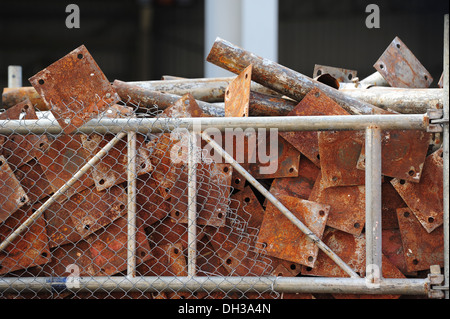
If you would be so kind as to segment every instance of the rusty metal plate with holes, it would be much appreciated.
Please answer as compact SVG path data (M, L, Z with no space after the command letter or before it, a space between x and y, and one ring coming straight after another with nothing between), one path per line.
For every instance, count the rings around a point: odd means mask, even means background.
M318 251L318 246L312 241L275 207L272 203L268 203L260 230L258 236L258 242L267 255L289 261L308 266L313 267L317 257ZM317 236L321 238L325 227L330 208L329 206L293 197L282 195L278 199L284 205Z
M0 154L0 223L4 222L9 217L20 208L29 202L29 198L17 179L5 158Z
M250 186L246 186L243 190L231 195L231 199L230 208L236 212L236 216L229 216L228 218L232 220L234 227L241 229L245 232L249 233L248 232L259 228L262 222L264 215L264 209L258 200L255 194Z
M394 179L390 182L403 199L406 204L412 211L426 231L430 233L443 224L443 150L441 148L430 155L426 158L421 179L419 183L413 183L400 179Z
M27 195L29 197L30 203L34 203L38 201L51 194L53 191L46 177L44 172L36 159L33 159L27 163L16 169L15 174L18 180L24 191Z
M334 67L322 65L318 65L316 64L314 68L313 74L313 78L315 78L324 74L328 74L334 77L338 82L345 83L351 83L354 81L351 81L357 77L357 71L348 69Z
M23 233L17 238L6 249L0 253L0 274L8 273L15 270L24 269L38 265L42 265L50 261L51 256L48 244L48 240L46 231L44 218L40 217ZM0 224L0 243L8 236L32 215L32 208L30 206L18 210L2 224Z
M235 170L233 170L231 184L234 190L243 190L246 186L246 180L240 173Z
M99 114L106 110L109 106L120 100L119 96L114 90L110 83L84 45L82 45L30 78L29 81L50 108L52 113L66 134L71 133Z
M74 195L63 204L56 202L51 205L44 213L47 223L47 231L49 238L49 244L51 248L72 242L76 242L86 237L111 223L122 215L126 214L127 196L122 186L114 186L108 190L99 192L92 186ZM37 210L42 204L39 203L32 207Z
M444 258L444 251L443 228L442 226L429 233L425 230L409 208L399 208L397 212L399 224L407 270L409 272L424 270L428 270L431 265L439 265L443 268Z
M223 227L214 229L211 227L207 226L206 232L214 249L215 253L221 261L223 267L227 270L229 274L237 276L258 276L269 275L272 268L269 258L261 255L260 250L254 246L255 236L244 233L230 227Z
M398 278L406 278L402 273L386 256L382 255L382 274L383 278L391 278L389 279ZM401 297L401 295L381 295L359 294L331 294L336 299L397 299Z
M317 89L312 89L292 111L287 116L311 116L334 115L350 115L333 100L328 97L321 91ZM314 132L280 132L279 134L316 165L320 168L320 159L318 137L318 132Z
M319 175L309 198L310 202L311 201L331 206L330 209L326 225L357 236L360 235L365 225L365 186L346 186L325 188L321 175Z
M46 149L37 156L38 161L54 193L58 190L76 174L90 159L89 154L83 147L80 135L62 135L57 137L48 145ZM65 192L65 196L61 196L57 201L62 202L66 200L76 193L93 185L94 181L92 178L92 168L87 173L82 176L70 189Z
M92 177L95 183L97 190L100 191L110 188L111 186L119 184L127 180L127 165L128 161L127 152L127 142L125 138L116 143L116 144L102 159L92 170ZM148 173L152 170L152 165L149 158L150 152L145 143L145 138L142 134L137 134L136 153L136 173L138 176L143 174ZM88 157L90 158L94 156L108 143L115 137L109 134L104 135L94 134L86 136L82 134L81 139L83 146L88 153Z
M247 164L247 163L241 164L255 179L268 179L288 177L298 177L299 172L300 152L289 143L278 135L274 135L267 133L265 138L261 138L262 134L258 134L256 162ZM278 145L277 149L270 145Z
M158 191L158 183L151 174L144 174L137 178L136 191L137 189L136 202L136 206L138 218L142 220L144 227L147 227L162 219L168 215L172 207L168 199L164 198Z
M432 134L427 132L410 130L396 130L392 131L382 131L382 175L411 181L416 183L420 182L424 162L431 140ZM365 169L365 147L363 146L360 157L358 160L358 169Z
M44 135L37 136L39 135L27 134L29 135L20 135L0 136L0 155L2 154L7 160L14 172L19 167L27 163L35 157L36 153L35 153L38 148L43 148L48 142L48 138ZM21 119L28 120L37 120L38 118L31 103L28 99L7 110L0 114L0 120L17 120Z
M127 251L128 253L127 243L128 237L127 232L128 224L126 215L115 220L107 226L88 236L86 240L89 244L89 254L93 257L91 262L99 267L101 275L111 275L127 269ZM137 220L136 237L136 264L140 264L151 257L150 247L142 225Z
M250 65L242 72L231 82L227 88L225 95L225 117L249 117L249 112L250 92L252 73L252 65Z
M403 246L401 236L400 229L389 229L382 231L382 251L383 255L387 257L391 263L397 267L404 275L409 274L407 269Z
M228 164L205 163L197 163L195 172L197 181L197 194L196 196L198 217L196 222L200 225L209 225L219 227L224 225L231 192L232 165ZM188 223L188 170L186 166L181 172L181 175L170 192L171 202L173 206L170 215L173 219L181 223Z
M328 132L319 132L319 150L322 176L325 188L331 187L365 185L365 171L356 169L365 138L365 133L362 131L330 131Z
M299 173L298 177L284 178L280 178L274 179L271 185L270 189L270 193L277 197L280 195L286 195L296 197L307 200L309 200L311 193L318 176L320 173L320 169L304 156L302 156L300 160L299 169Z
M366 252L365 243L365 235L356 236L330 227L327 227L323 235L322 241L347 264L356 272L362 274L365 270L365 256ZM349 275L344 271L322 251L319 251L314 268L310 267L302 267L302 274L305 275L332 277L349 277Z
M400 38L396 37L374 65L374 67L392 87L415 88L428 88L434 80L431 75L414 55L406 45L402 42Z

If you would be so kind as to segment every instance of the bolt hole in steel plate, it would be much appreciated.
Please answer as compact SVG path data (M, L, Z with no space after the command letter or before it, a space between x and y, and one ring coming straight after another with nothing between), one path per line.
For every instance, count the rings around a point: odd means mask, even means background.
M401 179L394 179L390 182L420 222L426 231L430 233L443 224L443 159L441 156L443 152L442 148L427 156L425 161L421 179L419 183L415 183Z
M353 83L352 79L355 79L357 76L357 72L358 71L341 68L333 67L329 66L319 65L316 64L314 68L313 74L313 78L316 78L325 74L329 74L339 82L342 83Z
M289 261L308 266L313 267L317 257L318 251L318 246L312 241L271 203L268 203L258 237L258 243L263 245L264 251L267 255ZM330 208L329 206L289 196L282 195L278 199L301 221L317 236L321 238L324 231Z
M6 159L0 154L0 224L6 220L15 212L20 208L29 203L29 198L20 184L13 172Z
M30 82L48 106L65 133L70 133L80 127L91 119L104 111L120 99L118 95L113 89L110 83L88 51L85 46L82 45L52 64L29 79Z
M431 75L414 55L407 46L403 43L399 37L395 37L382 55L374 65L374 67L392 87L409 88L428 88L434 80Z
M0 275L14 271L48 263L51 258L44 218L40 217L23 233L10 244L4 251L0 252ZM31 206L26 206L13 213L7 220L0 224L0 243L6 238L18 227L30 217L33 212Z
M410 272L424 270L428 270L431 265L439 265L443 268L444 260L444 247L443 226L439 227L429 234L424 227L423 227L410 208L399 208L397 212L404 253L407 269Z

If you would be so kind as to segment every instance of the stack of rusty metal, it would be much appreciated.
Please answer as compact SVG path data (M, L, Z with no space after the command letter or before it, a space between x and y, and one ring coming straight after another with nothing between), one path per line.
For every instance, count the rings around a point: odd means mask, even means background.
M159 81L131 82L115 81L111 84L83 45L29 79L32 87L5 89L2 98L4 111L0 115L1 120L46 120L57 124L59 131L43 127L39 133L0 135L0 275L7 277L68 277L75 268L79 277L127 275L129 191L126 128L120 133L83 133L81 128L93 119L107 120L148 118L169 119L220 117L249 117L331 115L335 116L416 113L442 108L441 89L430 89L433 78L400 39L395 38L374 66L377 72L361 81L355 71L317 65L314 71L313 79L239 48L221 39L216 40L207 60L234 73L236 77L213 79L190 79L167 77ZM231 139L230 155L358 274L365 275L365 131L329 131L279 132L248 130L218 137L226 144ZM302 276L347 277L345 272L228 163L213 155L204 140L198 144L202 154L196 165L197 237L196 276ZM410 130L383 131L382 150L383 277L390 278L425 277L433 264L443 266L443 165L440 133ZM136 137L136 227L135 240L136 276L188 276L188 172L183 136L165 132L149 132ZM159 298L221 298L225 297L272 298L319 298L312 294L199 292L129 293L73 292L63 291L56 296ZM330 298L397 298L401 296L374 296L333 294Z

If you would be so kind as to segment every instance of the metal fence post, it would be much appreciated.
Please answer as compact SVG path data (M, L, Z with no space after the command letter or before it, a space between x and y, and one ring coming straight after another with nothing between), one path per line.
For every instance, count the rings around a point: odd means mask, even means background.
M22 68L21 66L17 66L12 65L8 66L8 88L17 88L22 87Z
M365 144L366 152L365 174L366 212L366 277L371 284L379 284L382 277L382 250L381 246L382 242L381 205L381 160L381 130L375 126L369 126L366 130L366 140Z
M128 161L127 172L128 182L127 186L128 198L128 209L127 218L128 224L127 263L127 277L136 277L136 131L128 131L128 148L127 157Z

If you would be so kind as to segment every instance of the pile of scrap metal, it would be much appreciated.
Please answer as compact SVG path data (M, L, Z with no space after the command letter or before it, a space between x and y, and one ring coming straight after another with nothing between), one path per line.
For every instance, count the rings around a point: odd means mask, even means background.
M81 276L108 276L127 273L127 148L126 133L86 134L76 131L93 118L129 119L155 116L161 118L303 116L333 115L340 116L406 113L417 114L442 108L442 88L429 88L434 79L399 38L395 38L374 66L377 72L360 81L355 71L317 65L312 79L219 39L214 44L207 60L234 73L236 77L213 79L189 79L166 77L161 81L127 82L116 80L111 85L83 45L29 79L32 87L5 89L2 98L4 112L0 114L1 120L38 119L44 114L58 122L61 133L0 135L0 275L5 276L68 276L75 264ZM275 136L265 132L241 132L242 144L234 143L231 154L259 182L357 274L365 276L365 131L349 131L278 132ZM197 241L196 276L303 276L346 277L350 276L318 247L317 243L295 225L228 163L202 159L196 164L197 190ZM386 130L382 136L382 190L383 278L426 277L432 265L443 266L443 163L440 133L410 130ZM188 276L188 171L184 160L174 161L173 150L177 144L169 133L137 134L136 155L137 192L136 276ZM222 298L227 292L201 293L139 294L135 297L164 298ZM401 296L374 296L333 294L333 298L397 298ZM258 148L268 150L275 141L278 148L262 159ZM311 294L282 294L283 298L316 298ZM91 166L85 166L106 147L108 151ZM276 167L268 173L261 169L274 163ZM185 159L187 155L177 147L177 155ZM277 298L281 295L263 294L267 298ZM97 294L91 291L82 296L88 297Z

